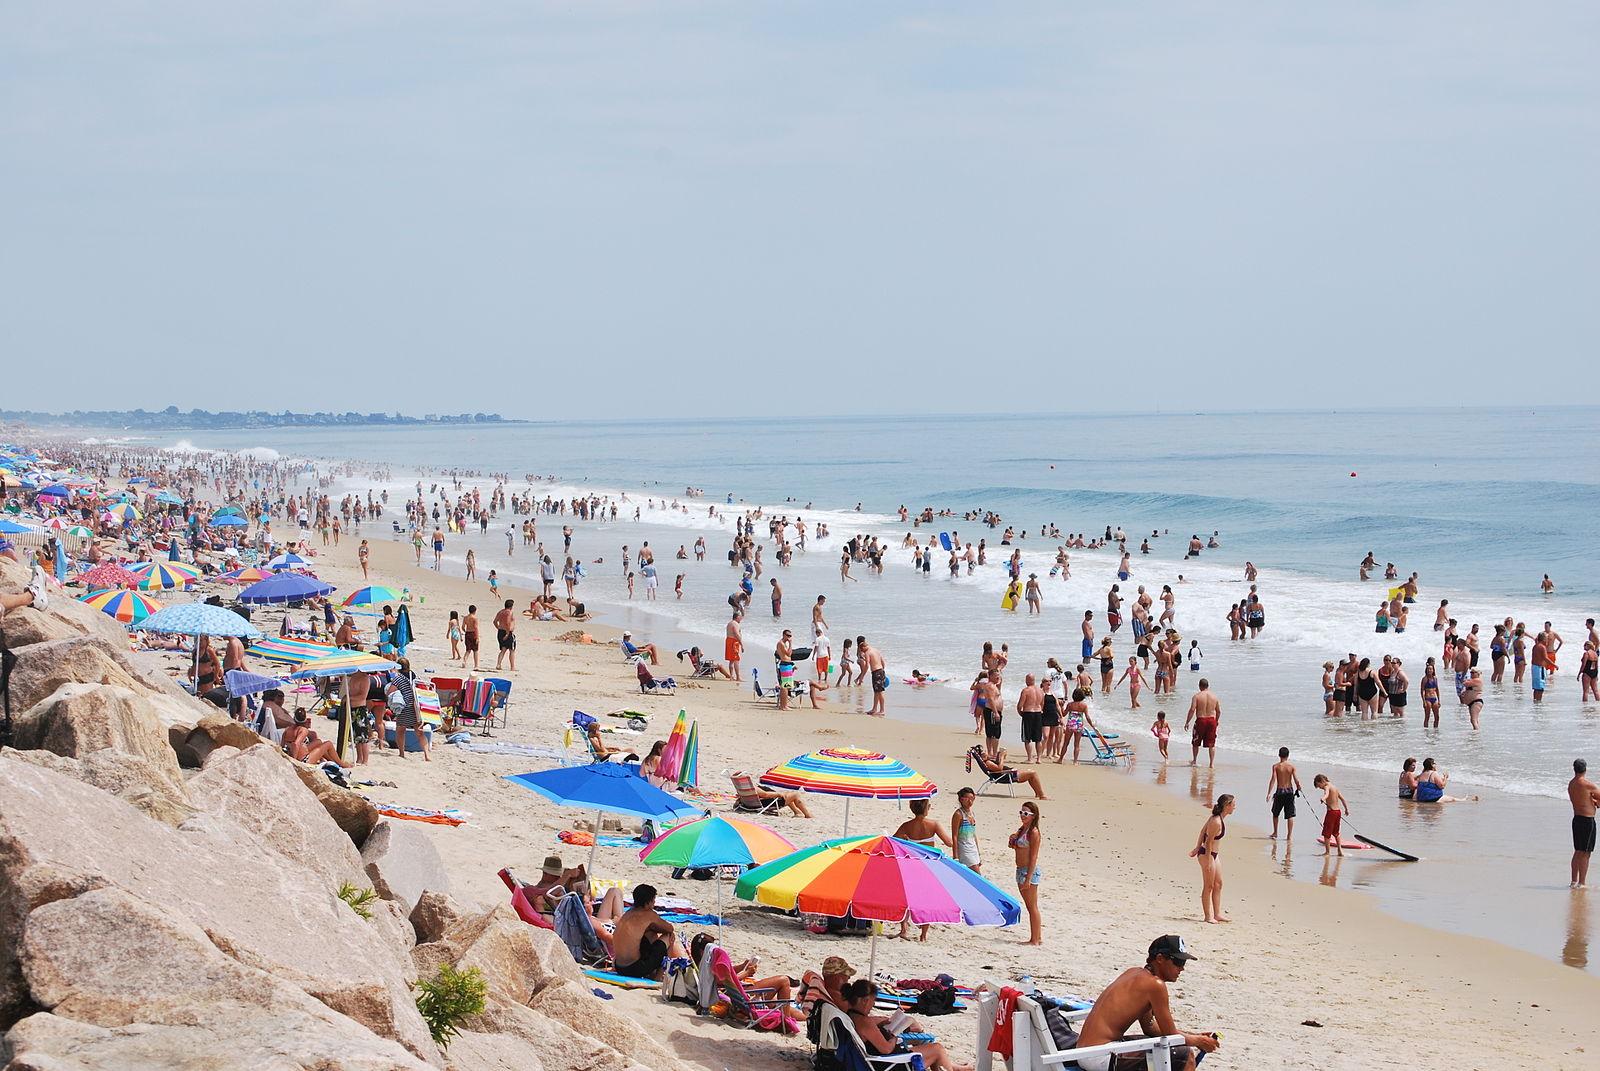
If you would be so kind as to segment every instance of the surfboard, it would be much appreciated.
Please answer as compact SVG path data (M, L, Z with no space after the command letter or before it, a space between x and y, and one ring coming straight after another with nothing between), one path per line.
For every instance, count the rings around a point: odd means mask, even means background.
M939 535L939 541L943 550L948 552L954 548L948 532L941 532Z
M1419 857L1401 851L1361 834L1355 834L1355 838L1369 847L1387 852L1405 861L1414 862L1420 861Z

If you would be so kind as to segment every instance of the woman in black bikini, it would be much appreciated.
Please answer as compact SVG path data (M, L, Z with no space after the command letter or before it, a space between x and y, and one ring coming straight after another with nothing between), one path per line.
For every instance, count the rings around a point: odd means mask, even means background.
M1379 681L1376 673L1372 670L1369 658L1362 658L1359 663L1358 670L1355 677L1355 684L1358 702L1363 720L1377 717L1377 697L1379 693Z
M1232 921L1222 913L1221 901L1222 875L1219 857L1219 842L1226 836L1226 819L1235 810L1235 797L1231 794L1223 794L1217 798L1210 815L1200 831L1198 843L1189 854L1199 861L1202 874L1202 906L1204 921L1208 923L1224 923Z

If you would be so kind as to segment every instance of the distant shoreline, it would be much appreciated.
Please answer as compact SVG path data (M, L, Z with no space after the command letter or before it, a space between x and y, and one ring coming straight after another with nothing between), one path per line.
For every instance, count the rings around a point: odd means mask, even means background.
M249 411L213 411L194 409L184 412L171 407L158 413L142 410L106 411L78 411L55 413L15 410L0 410L0 422L14 422L36 427L159 430L235 430L247 428L437 426L514 425L525 422L505 418L497 413L429 414L420 417L376 412L363 414L320 412L312 413Z

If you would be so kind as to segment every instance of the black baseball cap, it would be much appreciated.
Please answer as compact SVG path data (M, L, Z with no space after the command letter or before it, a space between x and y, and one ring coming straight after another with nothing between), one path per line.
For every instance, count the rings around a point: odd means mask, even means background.
M1170 934L1159 937L1153 941L1149 947L1148 956L1152 959L1158 956L1164 956L1173 962L1184 963L1193 959L1198 958L1188 952L1183 939L1179 936Z

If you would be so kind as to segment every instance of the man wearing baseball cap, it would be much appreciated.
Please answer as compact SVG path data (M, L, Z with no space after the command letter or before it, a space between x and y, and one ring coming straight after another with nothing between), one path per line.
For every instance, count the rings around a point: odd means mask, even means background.
M1165 934L1150 943L1146 965L1126 970L1103 991L1083 1024L1076 1047L1086 1048L1139 1038L1183 1034L1185 1045L1171 1051L1175 1067L1192 1071L1197 1061L1197 1053L1213 1053L1219 1045L1216 1035L1184 1033L1176 1028L1170 1010L1167 986L1178 979L1189 961L1196 958L1189 953L1181 936ZM1078 1065L1086 1071L1111 1071L1146 1067L1143 1052L1085 1057ZM1136 1022L1143 1033L1131 1035L1127 1033Z

